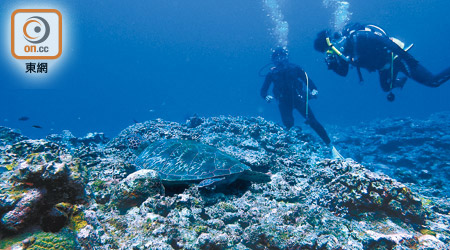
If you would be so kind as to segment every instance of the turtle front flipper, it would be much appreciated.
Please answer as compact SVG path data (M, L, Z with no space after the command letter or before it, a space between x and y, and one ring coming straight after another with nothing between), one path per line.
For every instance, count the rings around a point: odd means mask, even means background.
M216 178L206 179L202 181L198 184L198 188L201 188L206 187L218 182L225 180L225 177L220 177L222 178Z
M250 170L245 170L239 177L239 179L253 182L262 183L269 182L271 179L271 175L269 174L259 172Z

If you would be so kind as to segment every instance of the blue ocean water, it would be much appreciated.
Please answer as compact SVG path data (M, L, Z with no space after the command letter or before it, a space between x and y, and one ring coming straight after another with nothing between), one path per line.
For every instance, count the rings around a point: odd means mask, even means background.
M264 78L257 75L261 67L270 62L271 49L277 45L277 40L270 30L275 27L262 1L157 0L115 1L16 1L0 5L3 36L9 36L8 23L11 14L16 8L42 4L60 9L67 26L67 40L58 67L49 69L51 76L36 83L36 79L25 78L23 73L13 65L8 39L1 39L1 54L0 65L2 72L0 83L0 125L19 129L27 136L38 138L67 129L80 136L92 131L105 132L110 138L135 121L143 121L158 118L181 122L191 115L208 116L228 115L261 116L281 123L276 103L267 104L258 94ZM449 82L437 89L427 88L409 79L403 90L396 92L396 102L388 103L378 84L378 74L363 71L364 85L359 84L356 71L352 69L347 78L340 77L326 68L322 55L313 49L313 40L318 32L333 25L335 9L315 0L279 0L279 9L289 26L287 41L291 61L303 67L319 88L319 99L311 102L315 115L325 126L354 124L376 118L407 116L422 118L439 111L450 110L448 98L450 87ZM390 35L415 45L411 52L423 65L435 73L449 66L448 42L450 37L447 30L450 25L448 14L450 2L446 0L413 1L407 0L371 0L361 1L349 0L350 21L376 24L384 28ZM296 125L303 126L303 118L296 114ZM21 116L29 117L29 121L18 121ZM36 129L31 125L39 125L43 129Z

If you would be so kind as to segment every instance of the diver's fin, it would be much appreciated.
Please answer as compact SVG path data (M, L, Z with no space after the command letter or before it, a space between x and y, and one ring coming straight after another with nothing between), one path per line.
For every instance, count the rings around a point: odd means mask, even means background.
M414 45L415 44L410 44L409 46L405 48L403 43L403 46L399 46L406 52L408 52ZM398 58L398 55L395 55L394 58L394 60Z
M337 150L333 145L332 147L332 159L337 160L341 160L345 159L343 157Z

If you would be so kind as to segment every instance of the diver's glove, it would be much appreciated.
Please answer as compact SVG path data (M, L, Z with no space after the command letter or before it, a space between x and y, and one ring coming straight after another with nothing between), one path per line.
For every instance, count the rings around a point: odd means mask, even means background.
M318 97L318 93L319 93L317 89L313 89L310 93L311 95L311 99L314 99Z
M268 94L265 98L266 102L269 103L274 99L273 96L269 95Z

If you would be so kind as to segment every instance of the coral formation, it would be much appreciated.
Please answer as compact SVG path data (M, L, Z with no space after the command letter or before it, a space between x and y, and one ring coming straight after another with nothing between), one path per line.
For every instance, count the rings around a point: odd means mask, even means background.
M63 146L44 140L32 140L24 139L9 145L6 150L0 153L1 157L15 163L13 170L2 174L2 187L0 197L0 209L1 223L0 232L18 233L34 225L40 225L44 231L57 232L65 226L71 213L69 203L83 202L85 198L84 184L85 180L84 172L79 159L75 158Z
M433 171L437 169L445 170L448 151L447 135L450 128L433 116L428 122L408 119L393 120L383 125L377 123L358 129L341 130L335 133L342 154L356 159L330 160L331 152L313 136L296 127L288 131L277 125L261 118L223 117L202 118L194 116L185 125L160 119L131 125L110 141L100 134L92 134L84 138L76 138L67 131L62 135L52 135L46 140L29 140L6 129L0 129L11 136L1 142L0 163L13 169L1 173L0 214L7 223L1 229L0 238L8 226L19 234L15 246L37 249L46 248L53 240L66 249L448 249L450 245L450 204L444 195L445 185L432 184L428 180L438 180ZM153 170L136 171L136 160L143 147L161 139L190 140L211 146L247 165L254 171L267 172L271 174L269 183L258 183L240 180L227 185L200 189L196 186L165 186ZM408 161L415 162L409 173L402 175L394 170L382 173L382 165L402 169ZM42 229L59 233L25 232L40 223ZM404 184L408 177L420 178L414 183ZM440 114L435 116L447 120L449 116ZM406 138L407 131L416 131ZM420 132L422 127L431 131ZM419 142L426 146L417 147Z
M381 211L398 217L406 221L411 221L419 224L423 223L427 215L418 196L412 193L410 189L391 178L374 173L367 170L362 166L353 162L340 162L327 161L316 164L319 170L313 174L314 184L321 188L328 189L323 193L327 193L326 197L321 197L318 202L325 201L324 205L335 211L341 211L344 209L353 214L370 211Z
M2 216L0 224L1 228L12 231L16 232L23 228L29 222L34 219L34 217L38 211L39 207L43 201L46 191L45 189L40 189L34 188L25 193L25 195L18 201L13 209Z
M61 232L56 234L54 233L40 233L36 234L29 238L25 240L27 242L22 242L22 245L24 245L24 249L29 250L70 250L77 249L77 244L75 236L70 232Z
M116 187L114 191L114 197L112 202L117 208L123 212L132 207L138 206L148 198L158 195L164 195L164 187L163 187L156 171L144 169L143 170L137 171L131 174L121 181Z
M378 120L368 123L337 130L334 133L337 139L335 143L343 154L356 160L372 171L381 172L401 182L406 183L416 191L428 196L438 196L448 198L450 193L450 137L448 132L450 128L450 112L435 113L425 120L416 120L409 118L397 118Z

